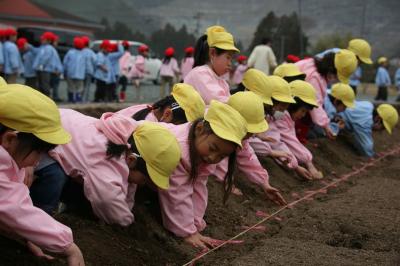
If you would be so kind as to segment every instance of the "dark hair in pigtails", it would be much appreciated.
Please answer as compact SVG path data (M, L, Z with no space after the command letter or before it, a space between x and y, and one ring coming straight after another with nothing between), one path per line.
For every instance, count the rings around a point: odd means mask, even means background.
M224 190L223 203L225 204L231 193L234 181L234 173L236 169L236 151L235 151L229 155L228 166L228 170L224 179Z
M317 69L317 70L320 74L322 76L326 78L328 74L332 74L336 75L337 73L334 62L335 54L336 53L328 53L322 58L314 58L315 65Z
M209 47L207 41L207 35L202 35L197 41L195 45L194 62L193 68L194 67L201 66L206 64L208 61L209 60L208 55Z
M177 105L177 103L175 99L172 95L169 95L154 103L153 105L143 109L139 111L132 116L133 119L137 121L145 120L146 116L153 110L158 110L163 111L168 107L173 107L173 105ZM177 123L183 123L187 122L187 119L184 110L181 108L177 108L173 110L172 109L173 115L173 119L172 123L176 124Z

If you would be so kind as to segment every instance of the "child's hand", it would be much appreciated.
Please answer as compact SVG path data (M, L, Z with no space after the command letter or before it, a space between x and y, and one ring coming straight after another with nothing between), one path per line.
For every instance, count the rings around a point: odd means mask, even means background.
M313 179L312 175L306 168L299 166L295 169L295 170L298 175L308 180L312 180Z
M39 258L42 258L48 260L54 260L54 257L51 256L44 253L41 248L29 241L27 241L27 245L28 249L32 252L33 255Z
M25 170L24 184L29 188L30 188L34 180L34 168L32 167L26 167Z
M185 238L184 237L184 242L185 242L197 248L206 249L208 249L214 247L214 243L212 238L201 235L199 232L196 232L196 233Z
M287 204L287 203L281 194L279 190L271 186L268 181L264 184L263 188L264 192L269 200L273 201L276 204L280 206L283 206Z

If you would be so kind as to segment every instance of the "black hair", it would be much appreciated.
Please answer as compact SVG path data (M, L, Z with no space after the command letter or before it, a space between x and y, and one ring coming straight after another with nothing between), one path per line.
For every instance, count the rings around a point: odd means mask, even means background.
M153 105L143 109L139 111L132 116L133 119L137 121L145 120L146 116L153 110L159 110L163 112L167 107L172 107L178 105L177 101L175 99L172 95L169 95L154 103ZM185 112L181 107L172 110L173 118L174 119L170 122L174 124L180 124L188 122L185 114Z
M202 35L197 41L195 47L194 59L194 63L193 68L199 66L206 65L209 61L209 48L207 40L207 35ZM217 50L216 51L217 55L220 55L222 54L227 51L216 47L212 47Z
M53 149L57 146L56 144L52 144L40 139L33 134L31 133L22 132L18 132L17 134L18 144L17 148L18 152L22 154L23 153L25 157L29 155L31 152L36 151L40 153L43 152L47 153L49 151ZM0 125L0 135L4 134L7 130L15 130L1 124Z
M307 109L307 110L311 110L315 107L314 106L305 102L298 97L297 96L293 99L297 102L295 103L291 103L288 108L288 112L291 114L295 112L299 109L303 107Z
M125 51L129 51L130 46L129 45L125 45L123 46L124 50Z
M328 94L329 100L330 100L332 104L336 101L338 104L343 104L343 102L341 100L336 98L330 94Z
M198 165L197 158L197 154L194 142L195 136L195 129L199 123L203 123L203 128L207 134L214 134L210 124L206 121L201 118L199 118L192 123L189 133L188 137L189 145L189 152L191 167L190 174L190 178L193 183L196 179L198 174L198 170L196 166ZM229 155L228 166L228 170L224 179L224 191L223 202L226 202L231 192L233 184L234 178L233 174L235 170L236 166L236 151L235 151Z
M337 71L335 67L334 61L335 57L335 53L327 53L323 58L319 58L315 57L314 58L315 65L320 75L326 78L328 74L332 74L337 75Z
M261 43L259 44L266 44L271 43L271 39L268 37L264 37L261 39Z
M304 81L306 77L306 75L304 74L299 74L301 75L291 76L286 76L282 78L287 81L289 83L296 80L302 80Z
M236 94L234 93L245 91L246 89L246 88L243 83L240 83L235 89L231 89L230 91L231 95Z
M130 151L134 153L139 154L139 152L136 146L133 136L130 136L129 141L128 139L128 144L130 144L130 148L129 149L127 145L122 145L116 144L110 141L107 142L107 148L106 153L107 159L117 158L118 159L123 155ZM147 176L149 176L147 169L145 160L141 157L137 157L136 162L135 169Z
M170 61L173 56L165 56L163 59L162 64L169 64Z

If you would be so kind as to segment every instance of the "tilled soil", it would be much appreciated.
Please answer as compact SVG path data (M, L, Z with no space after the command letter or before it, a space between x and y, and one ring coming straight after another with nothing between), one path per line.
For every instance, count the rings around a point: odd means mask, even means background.
M288 209L279 214L280 221L272 219L264 223L266 231L252 231L239 238L245 242L236 245L230 244L204 257L197 264L204 265L400 265L400 158L398 154L389 156L367 170L328 190L328 194L319 194L311 201L305 201L298 204L292 209ZM145 188L138 191L135 209L136 223L126 228L106 225L98 221L90 214L90 210L82 210L59 215L55 218L72 228L76 242L83 251L87 265L182 265L196 256L197 251L163 229L160 216L157 195ZM255 216L257 210L270 213L279 208L264 198L261 189L249 183L242 174L238 174L236 184L245 194L241 197L232 195L226 205L222 204L222 185L210 177L208 186L209 190L209 203L205 219L208 225L204 234L221 239L227 239L242 231L244 226L250 226L263 218ZM306 182L279 167L271 159L259 158L269 172L271 181L274 186L280 188L288 201L296 200L293 191L303 196L305 191L316 189L359 166L366 160L357 155L349 145L352 141L345 137L341 137L335 142L323 139L307 144L314 155L316 166L324 172L324 181ZM35 258L22 246L10 240L0 237L0 265L66 265L60 257L50 263ZM395 130L390 138L385 132L376 133L374 137L377 151L387 150L400 143L399 130ZM96 112L90 109L91 114Z

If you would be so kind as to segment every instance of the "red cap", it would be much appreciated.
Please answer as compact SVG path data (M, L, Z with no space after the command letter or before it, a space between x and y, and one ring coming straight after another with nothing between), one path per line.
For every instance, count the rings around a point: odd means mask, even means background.
M84 48L85 47L84 42L84 40L83 39L79 37L75 37L73 40L73 44L75 48L80 50Z
M242 62L246 60L247 60L247 56L243 55L239 55L237 58L238 63L239 62Z
M173 47L169 47L165 50L164 54L165 52L165 56L170 57L172 57L174 55L175 51Z
M50 32L45 32L41 35L40 39L43 40L54 41L56 36L54 33Z
M16 43L18 48L21 50L22 50L27 42L27 39L25 38L19 38Z
M288 54L290 55L287 55L287 57L286 61L291 63L295 63L301 60L300 59L298 56L292 54Z
M110 43L110 45L108 45L107 50L109 53L114 52L118 50L118 44L116 43Z
M192 46L188 46L190 47L185 48L185 53L188 54L193 54L194 52L194 48Z
M89 46L90 38L87 36L81 36L82 41L83 39L84 45L85 46Z
M128 41L124 40L123 42L122 40L122 46L128 48L129 48L130 45Z
M110 43L111 44L109 40L103 40L100 46L101 49L106 49L106 51L109 45L110 47Z
M6 30L5 28L4 35L5 37L14 36L15 36L17 35L17 31L13 28L7 28Z
M5 35L5 29L0 29L0 38L4 37Z
M149 47L148 46L143 44L144 45L140 45L138 48L139 53L141 53L145 52L149 50Z

